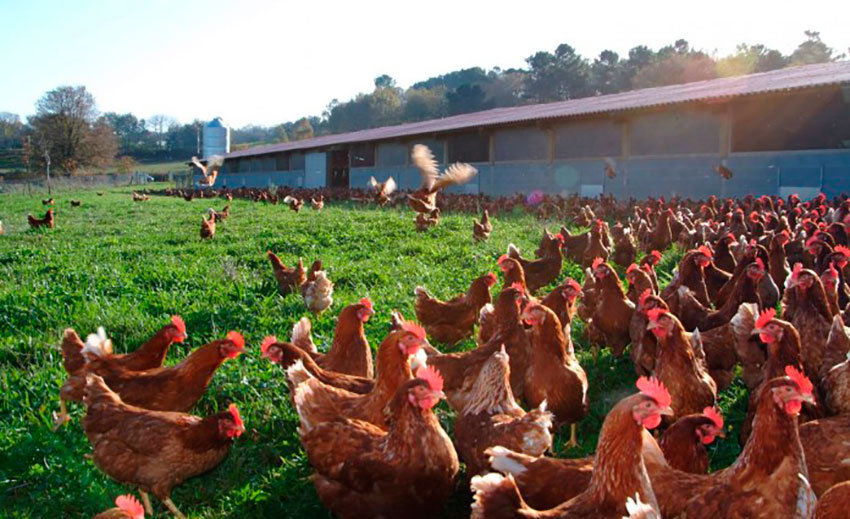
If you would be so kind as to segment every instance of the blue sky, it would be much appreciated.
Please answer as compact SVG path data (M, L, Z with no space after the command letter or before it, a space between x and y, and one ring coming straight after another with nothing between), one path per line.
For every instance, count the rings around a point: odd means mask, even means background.
M320 112L332 98L347 99L361 91L371 90L373 78L386 72L404 87L430 76L469 66L521 67L529 54L566 41L591 58L607 47L623 54L638 43L657 48L683 36L695 47L722 55L732 52L738 42L763 43L788 53L802 40L804 29L820 30L824 42L845 53L850 45L850 2L811 0L802 4L745 0L629 2L511 1L431 1L418 3L399 1L322 2L112 0L0 0L0 109L24 116L33 113L35 101L45 92L62 84L85 85L95 96L101 111L132 112L141 118L162 112L184 122L221 116L232 125L259 124L269 125Z

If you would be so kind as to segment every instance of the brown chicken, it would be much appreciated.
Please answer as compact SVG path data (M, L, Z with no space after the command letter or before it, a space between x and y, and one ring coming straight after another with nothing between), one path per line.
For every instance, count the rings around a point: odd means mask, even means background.
M362 298L358 303L347 306L339 313L332 343L327 353L319 353L312 339L312 326L309 319L305 317L300 320L293 326L291 342L309 354L319 367L329 371L368 378L374 378L371 349L365 334L364 325L375 312L370 298Z
M545 306L531 302L523 311L522 318L526 324L531 326L529 333L531 348L524 386L524 399L529 406L536 407L544 404L555 416L557 428L564 424L570 424L571 435L567 446L578 447L576 432L577 424L589 413L588 388L587 376L576 358L572 342L553 311Z
M655 308L647 312L649 320L646 328L652 331L658 341L658 353L655 366L655 374L668 389L672 397L672 407L677 417L701 412L704 408L714 406L716 402L717 386L708 373L704 361L694 349L692 342L675 316L663 309Z
M445 302L430 296L424 287L415 287L415 310L417 318L424 327L430 337L438 342L451 346L467 338L471 337L482 307L492 301L489 290L497 281L496 274L488 273L477 278L471 283L466 293L457 296Z
M427 343L424 329L415 323L408 321L403 324L402 330L389 333L379 347L377 355L377 375L374 389L366 394L357 394L325 384L310 374L299 361L287 369L287 377L295 390L294 399L299 411L302 425L307 424L311 427L320 423L333 421L342 417L365 421L383 428L387 427L387 417L383 410L403 384L410 379L412 375L409 357L417 354Z
M148 195L135 192L134 193L133 191L132 196L133 201L140 202L149 201L150 197Z
M535 260L527 260L522 258L519 250L513 244L509 244L507 252L507 256L518 261L522 267L525 277L526 283L529 293L532 293L556 280L560 274L563 262L560 246L554 248L552 253L545 257ZM563 240L560 235L556 235L556 240Z
M96 374L102 377L113 391L117 393L125 403L142 407L152 410L186 412L203 396L216 370L228 359L234 359L244 352L244 340L241 333L230 331L225 339L217 340L195 350L177 365L140 371L131 371L110 363L108 359L90 358L85 369L86 373ZM75 391L67 392L68 387L64 385L60 393L63 398L74 400L81 397Z
M477 174L477 170L469 164L459 163L451 165L440 175L439 166L429 148L421 144L415 144L411 153L411 162L419 170L422 180L420 188L408 195L408 201L411 208L418 213L431 214L436 208L436 196L440 190L451 186L466 183Z
M27 215L29 226L34 229L42 227L46 227L52 229L54 228L54 212L52 208L48 209L43 218L39 219L35 218L30 214Z
M660 447L668 464L675 469L694 474L707 474L709 467L709 457L705 446L712 443L716 436L724 437L724 420L718 409L713 407L706 407L702 413L683 416L663 432L660 443Z
M846 414L850 415L850 337L840 315L836 315L833 321L829 336L827 341L824 359L822 381L820 387L825 406L830 413L838 415Z
M198 183L203 186L213 186L224 162L224 158L219 155L215 155L206 160L206 166L193 155L191 162L201 171L202 176Z
M850 480L837 484L831 488L819 498L813 519L844 519L850 506Z
M825 351L826 344L833 317L830 311L823 285L815 272L804 268L798 262L786 283L786 288L782 303L783 313L783 319L790 322L799 331L803 348L802 353L805 372L818 379L821 372Z
M700 248L687 252L683 257L678 266L678 273L670 283L661 293L661 297L670 304L671 299L675 296L677 291L680 286L685 286L689 288L697 300L705 307L710 307L711 302L705 280L703 269L711 264L712 252L705 246L701 246Z
M650 292L655 293L655 288L650 273L652 269L649 265L639 266L633 262L626 270L626 279L629 283L629 287L626 294L630 301L637 305L640 297L646 290L650 290Z
M555 313L565 330L570 324L577 311L577 302L582 293L581 285L575 280L571 278L567 278L563 283L556 288L540 301L541 304L549 308Z
M397 185L393 178L389 177L385 182L378 183L374 177L370 177L369 185L374 191L374 201L378 207L383 207L391 200L390 195L396 190Z
M612 261L616 264L624 268L627 267L635 262L637 251L632 238L630 228L625 228L623 234L615 243L615 248L612 257Z
M206 215L202 216L202 220L200 230L200 239L213 239L216 231L216 220L214 216L214 210L213 213Z
M369 423L344 417L317 424L303 419L299 431L303 447L315 472L311 478L324 506L341 519L365 519L383 517L433 518L438 516L454 488L459 466L457 455L449 437L442 428L432 409L442 397L442 381L438 372L428 366L417 371L417 378L407 381L396 390L388 403L387 412L392 418L388 429L384 430ZM298 407L299 415L310 414Z
M596 304L586 328L590 342L594 345L594 355L601 346L609 346L616 357L621 355L630 341L629 332L629 327L634 309L634 304L626 298L616 272L599 257L592 264L592 274L595 279Z
M120 483L137 486L148 513L154 514L147 493L154 493L176 517L185 519L170 498L171 490L185 480L208 471L215 467L226 457L232 440L244 432L245 428L236 406L231 404L227 410L205 418L174 412L153 411L127 404L98 376L89 374L87 378L84 400L88 410L82 424L93 450L93 459L98 468Z
M328 277L326 271L322 269L322 261L316 260L308 271L306 281L302 284L300 288L306 307L314 314L319 315L330 307L333 303L333 283Z
M490 470L486 449L498 445L532 456L540 456L551 447L552 439L550 431L553 417L543 404L527 414L516 402L510 387L510 375L509 358L503 346L499 351L494 352L484 364L473 386L467 408L459 412L452 428L459 455L467 465L466 473L470 477Z
M672 242L673 236L670 224L670 220L673 216L672 210L668 209L659 214L657 223L649 235L646 251L657 250L662 251L668 248Z
M306 351L290 343L280 341L274 336L267 336L261 346L261 356L280 366L285 370L300 360L305 370L324 384L355 393L360 394L366 394L373 390L375 385L374 379L326 370L320 367ZM290 393L294 395L294 387L290 386Z
M610 253L610 250L606 243L609 238L605 228L605 223L601 220L597 219L591 228L587 245L581 263L584 268L591 267L597 258L601 258L603 261L607 261Z
M487 241L489 238L493 228L490 219L488 211L484 209L480 222L473 218L473 237L475 241Z
M564 241L563 251L565 257L570 259L576 263L581 263L585 256L585 252L588 246L590 239L590 233L588 232L574 235L565 227L561 227L560 235Z
M524 271L522 266L519 261L505 254L498 259L497 263L504 276L504 281L503 288L508 288L518 284L524 293L528 293Z
M304 200L291 196L287 196L281 201L285 204L288 204L289 208L296 213L300 212L300 211L304 204Z
M660 424L662 415L670 414L669 396L663 386L653 379L639 379L638 386L641 392L622 399L607 415L600 433L592 475L587 490L555 508L540 513L528 507L521 496L513 477L493 473L473 478L471 486L475 495L472 507L472 519L507 518L621 519L629 513L625 505L627 498L637 495L642 502L648 503L657 511L658 507L651 483L644 467L641 451L644 438L643 429L656 427Z
M272 266L275 277L277 279L279 291L284 296L300 288L306 282L306 272L303 265L303 262L300 257L295 267L289 268L282 263L279 257L270 250L267 250L267 256Z
M800 437L805 455L809 481L815 493L819 496L832 486L845 481L850 481L850 414L810 421L800 425Z
M310 198L311 208L315 211L321 211L324 207L324 196L319 194L318 198Z
M631 343L630 352L630 357L635 368L636 373L640 376L648 375L654 372L658 347L657 340L653 334L647 330L648 318L647 311L658 308L670 311L667 305L660 297L653 294L651 288L646 288L641 295L630 322L629 331Z

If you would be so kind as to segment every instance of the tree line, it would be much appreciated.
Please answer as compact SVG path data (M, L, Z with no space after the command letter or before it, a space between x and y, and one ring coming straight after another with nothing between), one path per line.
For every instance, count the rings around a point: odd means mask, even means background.
M418 82L406 89L399 87L390 75L382 75L375 79L373 92L359 94L347 101L332 100L321 114L305 117L273 126L250 125L230 131L233 149L437 118L495 108L557 101L622 92L634 89L674 84L781 69L785 67L836 61L846 57L822 41L818 32L806 31L804 40L788 55L760 44L740 44L732 55L718 57L691 47L687 40L682 39L656 50L641 45L633 48L624 56L606 49L594 58L586 58L568 44L561 44L552 51L539 51L526 58L526 67L509 69L476 67L454 71ZM0 112L0 176L5 171L43 171L48 161L65 174L116 164L129 168L135 160L154 162L185 159L198 153L202 123L199 119L183 125L167 115L155 115L146 120L129 113L98 113L93 95L83 87L62 86L47 93L36 103L36 114L23 121L15 114Z

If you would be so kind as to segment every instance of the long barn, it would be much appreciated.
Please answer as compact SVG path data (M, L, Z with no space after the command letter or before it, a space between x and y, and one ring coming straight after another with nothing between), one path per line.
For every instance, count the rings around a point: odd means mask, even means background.
M328 186L365 187L371 175L380 181L392 175L403 190L418 187L419 174L410 164L410 149L415 142L427 144L441 163L470 162L480 170L477 178L457 191L500 196L539 189L552 194L614 195L620 198L671 195L701 198L711 195L740 196L749 194L812 195L822 191L830 196L850 191L850 61L790 68L752 75L711 80L552 103L505 108L253 148L227 154L218 185L263 187L270 186L317 187ZM724 168L733 174L728 180L717 173Z

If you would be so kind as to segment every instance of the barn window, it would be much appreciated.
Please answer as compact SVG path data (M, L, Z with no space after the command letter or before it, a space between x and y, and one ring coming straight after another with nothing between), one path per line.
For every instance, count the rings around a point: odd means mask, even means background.
M356 144L352 146L350 151L351 163L351 168L368 167L373 167L375 164L375 145L372 143L362 143L360 144Z
M305 159L303 153L293 153L290 157L290 169L294 171L299 170L305 170Z
M554 131L554 158L561 159L610 157L620 156L622 152L622 126L618 123L607 121L588 121L555 126Z
M290 171L290 158L288 154L284 153L279 153L275 155L275 171Z
M378 145L377 154L377 165L381 167L404 166L407 162L408 148L405 144L389 143L388 143Z
M460 162L466 162L473 163L489 161L489 136L485 134L477 132L460 134L448 138L449 163Z
M720 117L714 114L687 110L679 110L636 116L631 123L631 153L638 156L645 155L693 154L719 153L720 131Z
M736 102L732 111L732 151L741 152L830 149L850 149L850 92L843 96L841 88L797 93L773 97L756 97Z
M509 129L497 131L494 135L494 147L495 161L542 160L546 160L548 139L546 132L536 127Z

